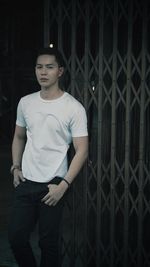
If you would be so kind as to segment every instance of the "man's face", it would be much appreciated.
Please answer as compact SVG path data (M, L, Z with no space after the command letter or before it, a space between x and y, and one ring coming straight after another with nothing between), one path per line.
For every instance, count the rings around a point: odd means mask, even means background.
M56 61L55 56L51 55L40 55L37 59L35 70L36 76L38 81L42 88L48 89L52 87L53 86L58 86L58 82L59 78L62 74L63 72L63 68L58 66L58 64Z

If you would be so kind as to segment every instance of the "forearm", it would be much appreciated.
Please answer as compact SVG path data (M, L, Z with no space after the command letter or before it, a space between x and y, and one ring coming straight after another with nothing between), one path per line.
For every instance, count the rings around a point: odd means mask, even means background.
M46 204L51 205L56 205L57 203L62 197L76 177L79 173L84 163L88 156L88 136L85 136L81 137L74 137L73 139L73 143L75 151L75 154L71 162L68 170L65 176L56 188L54 185L49 185L49 191L42 201L45 201Z
M67 181L71 184L75 178L79 173L85 162L87 158L88 154L87 152L83 153L76 153L73 158L70 165L67 173L64 178L68 180Z
M24 138L20 138L15 136L13 140L12 147L12 159L13 165L16 165L21 166L22 157L25 145L25 140Z
M81 137L74 137L73 139L73 143L75 151L75 154L71 162L68 170L64 178L64 181L61 182L60 185L61 186L63 191L67 190L68 186L73 182L75 178L79 173L81 169L82 168L84 163L88 156L88 136L85 136Z
M76 153L73 158L71 162L68 170L64 178L67 182L68 180L68 184L64 181L61 182L60 185L62 189L65 192L68 188L70 183L70 185L71 185L77 175L78 175L86 160L88 155L88 152L86 151L82 153Z

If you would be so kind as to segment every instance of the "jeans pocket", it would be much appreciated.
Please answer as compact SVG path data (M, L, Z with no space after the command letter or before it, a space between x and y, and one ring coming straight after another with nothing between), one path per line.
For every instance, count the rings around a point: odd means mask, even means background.
M24 183L25 182L20 181L20 183L15 187L15 191L16 191L21 188Z

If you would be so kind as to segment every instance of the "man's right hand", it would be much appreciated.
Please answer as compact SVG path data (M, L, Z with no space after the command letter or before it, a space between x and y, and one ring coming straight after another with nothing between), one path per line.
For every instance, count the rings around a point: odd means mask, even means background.
M20 183L21 182L25 182L26 180L23 176L22 171L17 169L15 169L14 172L14 176L13 183L14 187L17 187Z

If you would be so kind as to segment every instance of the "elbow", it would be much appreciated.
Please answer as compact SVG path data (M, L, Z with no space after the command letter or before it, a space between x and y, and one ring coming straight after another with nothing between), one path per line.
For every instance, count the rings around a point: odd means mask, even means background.
M88 148L84 153L84 156L83 157L85 162L88 158L89 153Z
M87 159L89 154L88 148L85 153L85 159Z

